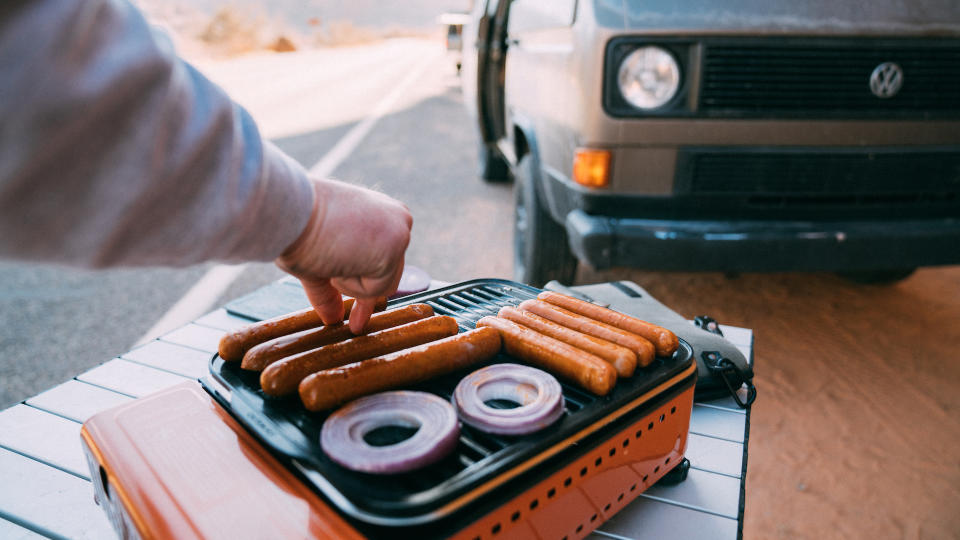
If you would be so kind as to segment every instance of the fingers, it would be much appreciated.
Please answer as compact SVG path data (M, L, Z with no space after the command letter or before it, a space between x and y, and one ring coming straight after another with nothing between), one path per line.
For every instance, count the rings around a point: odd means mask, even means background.
M340 278L315 280L301 279L307 298L325 324L333 324L344 320L344 314L342 292L356 298L349 320L349 327L354 334L360 334L375 310L377 297L388 296L397 290L403 271L403 260L388 278Z
M375 309L376 298L367 298L365 299L357 299L353 307L348 321L350 330L354 334L360 334L369 320Z
M387 275L380 277L369 277L359 276L331 278L330 282L335 288L346 295L358 298L372 298L391 295L397 290L403 271L403 259L401 259L396 267L391 267Z
M356 300L349 318L349 327L354 334L360 334L375 309L377 298L390 295L396 291L403 271L402 260L400 266L390 278L382 279L352 278L346 279L332 279L338 289L354 296Z
M336 181L318 180L314 182L315 208L303 232L275 261L279 267L300 279L311 303L325 323L338 322L343 318L341 293L358 299L350 326L354 332L361 331L373 310L373 299L396 292L403 271L405 251L409 243L413 217L405 205L383 194Z
M337 323L342 321L344 317L343 299L341 293L332 285L328 279L314 280L309 280L301 279L304 290L309 301L323 321L326 325Z

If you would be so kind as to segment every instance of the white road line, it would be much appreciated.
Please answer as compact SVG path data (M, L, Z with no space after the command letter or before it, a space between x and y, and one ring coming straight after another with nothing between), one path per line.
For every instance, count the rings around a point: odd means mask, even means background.
M212 267L134 344L139 345L155 339L200 317L212 308L214 303L242 272L246 265L217 265ZM388 113L401 96L416 82L440 54L425 56L420 65L415 68L386 96L373 108L370 114L352 128L317 163L308 169L312 175L327 177L354 151L369 133L378 120Z
M412 71L381 101L374 108L368 116L348 131L327 154L309 169L310 174L322 177L327 177L356 149L380 118L389 112L402 95L420 78L438 55L427 56L423 62Z

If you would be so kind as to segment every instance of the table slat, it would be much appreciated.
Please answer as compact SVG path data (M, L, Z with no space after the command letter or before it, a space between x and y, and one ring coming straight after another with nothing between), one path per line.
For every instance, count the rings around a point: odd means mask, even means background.
M301 287L291 283L276 282L228 303L225 308L229 312L254 320L262 320L271 318L309 307L310 303Z
M727 411L737 413L741 415L745 415L746 411L738 406L733 397L728 395L728 396L712 400L704 401L698 401L697 404L704 405L708 407L717 408ZM746 396L743 389L740 390L741 395L741 399L745 399Z
M31 398L25 402L29 405L68 418L77 422L83 422L98 412L131 401L130 397L116 392L75 380L64 383Z
M85 478L89 479L89 471L82 451L80 435L81 424L34 408L20 404L0 412L0 446L12 451L22 454Z
M217 351L220 338L224 335L224 331L195 324L188 324L158 338L163 341L197 349L211 354Z
M740 479L695 469L691 469L686 480L675 485L669 486L653 485L640 496L646 498L655 498L667 502L676 503L704 510L736 520L739 512L739 495Z
M164 341L155 340L122 355L121 358L164 370L195 379L206 375L208 371L208 363L212 354L206 352Z
M225 331L233 330L243 326L249 325L253 322L249 319L237 316L229 313L223 307L210 313L193 322L197 324Z
M610 538L638 538L684 540L736 539L738 524L737 520L719 516L641 497L634 501L601 526L587 538L595 540Z
M140 397L182 382L188 378L168 372L120 359L115 359L101 365L78 376L76 379L135 397Z
M720 409L694 404L690 422L690 431L697 434L726 439L740 443L744 442L745 424L745 415L734 411Z
M744 448L742 444L695 434L691 433L688 438L688 445L685 455L690 461L692 467L701 470L723 474L737 478L741 478L742 461Z
M7 540L28 540L41 539L45 538L44 536L22 527L5 519L0 519L0 538Z
M94 502L92 486L89 482L10 451L0 449L0 476L3 480L3 487L0 491L0 514L7 518L64 538L83 540L116 539L115 535L104 513Z

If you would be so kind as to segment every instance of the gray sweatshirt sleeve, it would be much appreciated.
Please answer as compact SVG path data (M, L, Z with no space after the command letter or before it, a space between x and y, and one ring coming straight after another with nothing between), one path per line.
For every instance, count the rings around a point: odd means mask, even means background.
M228 98L224 92L175 55L169 40L153 31L135 8L123 0L6 0L0 4L0 257L92 267L128 265L186 265L204 261L272 260L297 238L309 219L314 192L303 168L261 137L251 116Z

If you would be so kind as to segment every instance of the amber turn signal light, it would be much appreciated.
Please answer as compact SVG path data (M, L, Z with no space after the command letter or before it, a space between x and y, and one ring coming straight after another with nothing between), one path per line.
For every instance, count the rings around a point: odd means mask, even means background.
M596 188L608 186L609 178L611 158L611 152L606 150L586 149L578 149L575 154L573 166L573 177L574 181L584 186Z

